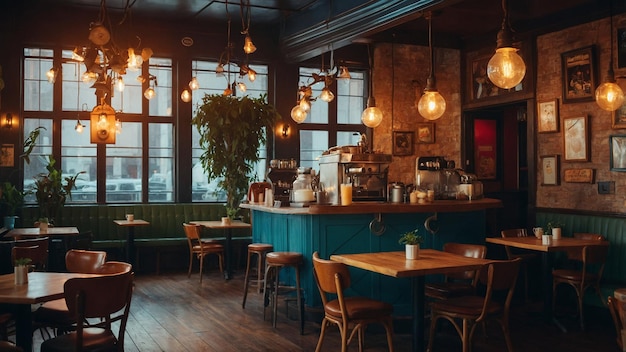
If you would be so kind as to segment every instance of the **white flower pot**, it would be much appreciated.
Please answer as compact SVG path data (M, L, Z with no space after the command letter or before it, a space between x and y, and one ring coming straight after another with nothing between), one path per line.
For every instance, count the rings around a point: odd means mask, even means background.
M418 244L414 245L405 245L406 257L406 259L413 260L418 259L419 255L420 245Z
M27 284L28 282L28 266L22 265L18 266L14 266L14 272L15 280L14 278L15 285L20 285Z
M552 236L550 235L542 235L542 245L549 245L551 244Z
M562 230L561 228L552 228L552 236L554 240L557 240L561 238Z

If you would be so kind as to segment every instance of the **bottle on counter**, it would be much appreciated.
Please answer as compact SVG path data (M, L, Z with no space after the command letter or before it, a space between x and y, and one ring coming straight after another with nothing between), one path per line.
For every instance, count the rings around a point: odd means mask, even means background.
M292 201L296 203L303 203L315 201L315 196L312 187L312 169L309 167L300 167L297 171L297 179L293 182L292 193Z

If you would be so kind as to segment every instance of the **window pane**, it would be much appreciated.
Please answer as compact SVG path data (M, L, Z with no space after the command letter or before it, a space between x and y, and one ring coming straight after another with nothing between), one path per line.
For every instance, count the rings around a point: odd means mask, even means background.
M124 83L124 89L121 93L117 88L113 89L111 102L111 106L117 111L132 114L138 114L142 113L143 94L142 85L138 78L141 74L141 70L135 71L127 70L126 75L120 76Z
M30 132L41 126L41 127L46 128L41 130L35 146L30 155L30 163L24 163L24 190L28 191L33 189L36 177L41 173L46 172L46 167L49 161L48 156L52 154L52 119L44 119L24 118L24 139L28 138ZM31 194L26 197L25 201L31 204L36 203L35 196Z
M80 121L85 127L82 133L78 133L75 129L76 124L76 120L62 120L62 127L61 144L62 142L61 155L63 176L73 176L80 172L86 172L78 176L76 183L76 189L72 190L72 194L71 199L67 199L67 203L95 203L97 199L96 192L97 188L96 184L97 166L96 158L97 154L96 145L90 143L89 125L91 121Z
M319 170L319 157L323 152L329 148L328 141L328 131L314 131L300 130L300 167L310 167Z
M172 59L156 58L150 58L149 63L149 72L157 78L149 83L154 89L157 96L149 101L149 115L154 116L172 116Z
M365 102L364 98L365 94L364 87L364 73L351 71L351 79L340 79L336 80L337 84L337 122L340 124L361 124L361 116L362 112L365 108Z
M95 95L95 89L89 84L82 82L82 76L87 69L83 63L71 60L72 55L72 51L68 50L62 51L63 60L61 73L62 81L62 111L91 111L97 104L97 99Z
M320 100L318 100L311 103L311 110L307 119L306 123L317 123L324 124L328 123L328 112L329 104ZM321 71L318 69L304 68L300 67L300 86L306 86L314 81L312 75L313 73L317 74ZM319 97L324 86L324 82L318 82L312 86L312 97L315 98Z
M151 174L148 180L148 198L149 202L171 202L174 200L173 193L174 152L173 147L173 125L162 123L150 123L149 128L149 167Z
M24 111L52 111L53 107L53 85L47 81L46 72L53 67L52 50L46 50L27 48L24 51Z
M141 195L142 185L141 181L142 173L142 143L141 123L125 122L121 130L121 133L117 135L115 144L107 147L106 151L107 155L106 162L106 202L141 202Z

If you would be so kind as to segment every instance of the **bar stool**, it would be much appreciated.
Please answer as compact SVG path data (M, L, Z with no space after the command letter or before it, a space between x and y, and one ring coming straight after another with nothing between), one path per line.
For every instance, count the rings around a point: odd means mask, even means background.
M249 244L248 243L247 262L244 281L244 294L243 299L242 306L245 310L245 306L248 292L249 281L253 281L253 283L257 285L258 293L260 293L262 286L261 286L264 282L264 278L262 270L265 257L266 253L273 251L273 245L269 244L261 243L253 243ZM256 268L256 279L249 279L249 275L251 263L252 255L256 255L257 259Z
M266 254L266 264L264 288L264 321L265 319L265 309L271 300L272 307L272 324L274 328L276 327L277 311L277 301L280 289L283 294L284 293L295 290L300 322L300 334L304 335L304 308L302 302L300 280L300 266L303 262L303 254L295 252L270 252ZM284 267L291 267L295 269L296 287L279 286L279 276L280 270ZM269 281L271 286L267 287Z

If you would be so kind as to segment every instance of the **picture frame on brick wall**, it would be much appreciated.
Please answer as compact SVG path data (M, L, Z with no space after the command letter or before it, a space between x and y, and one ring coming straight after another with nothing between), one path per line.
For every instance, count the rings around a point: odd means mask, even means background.
M562 62L562 80L563 94L562 98L564 104L588 101L594 101L594 93L597 86L597 69L595 61L595 45L585 47L563 53L561 54Z
M588 118L587 114L582 116L563 118L563 136L564 160L570 162L584 162L589 161L589 148L588 125Z
M559 130L559 120L558 103L558 99L552 99L552 100L540 102L537 105L538 118L537 121L538 126L537 127L539 133L558 132Z
M406 156L413 155L414 151L413 143L414 141L414 131L393 131L393 156Z
M545 155L541 156L542 178L541 186L555 186L560 184L560 178L559 173L560 169L559 160L559 155Z
M626 172L626 135L609 135L610 157L610 171Z
M435 123L417 123L417 144L431 144L435 142Z

